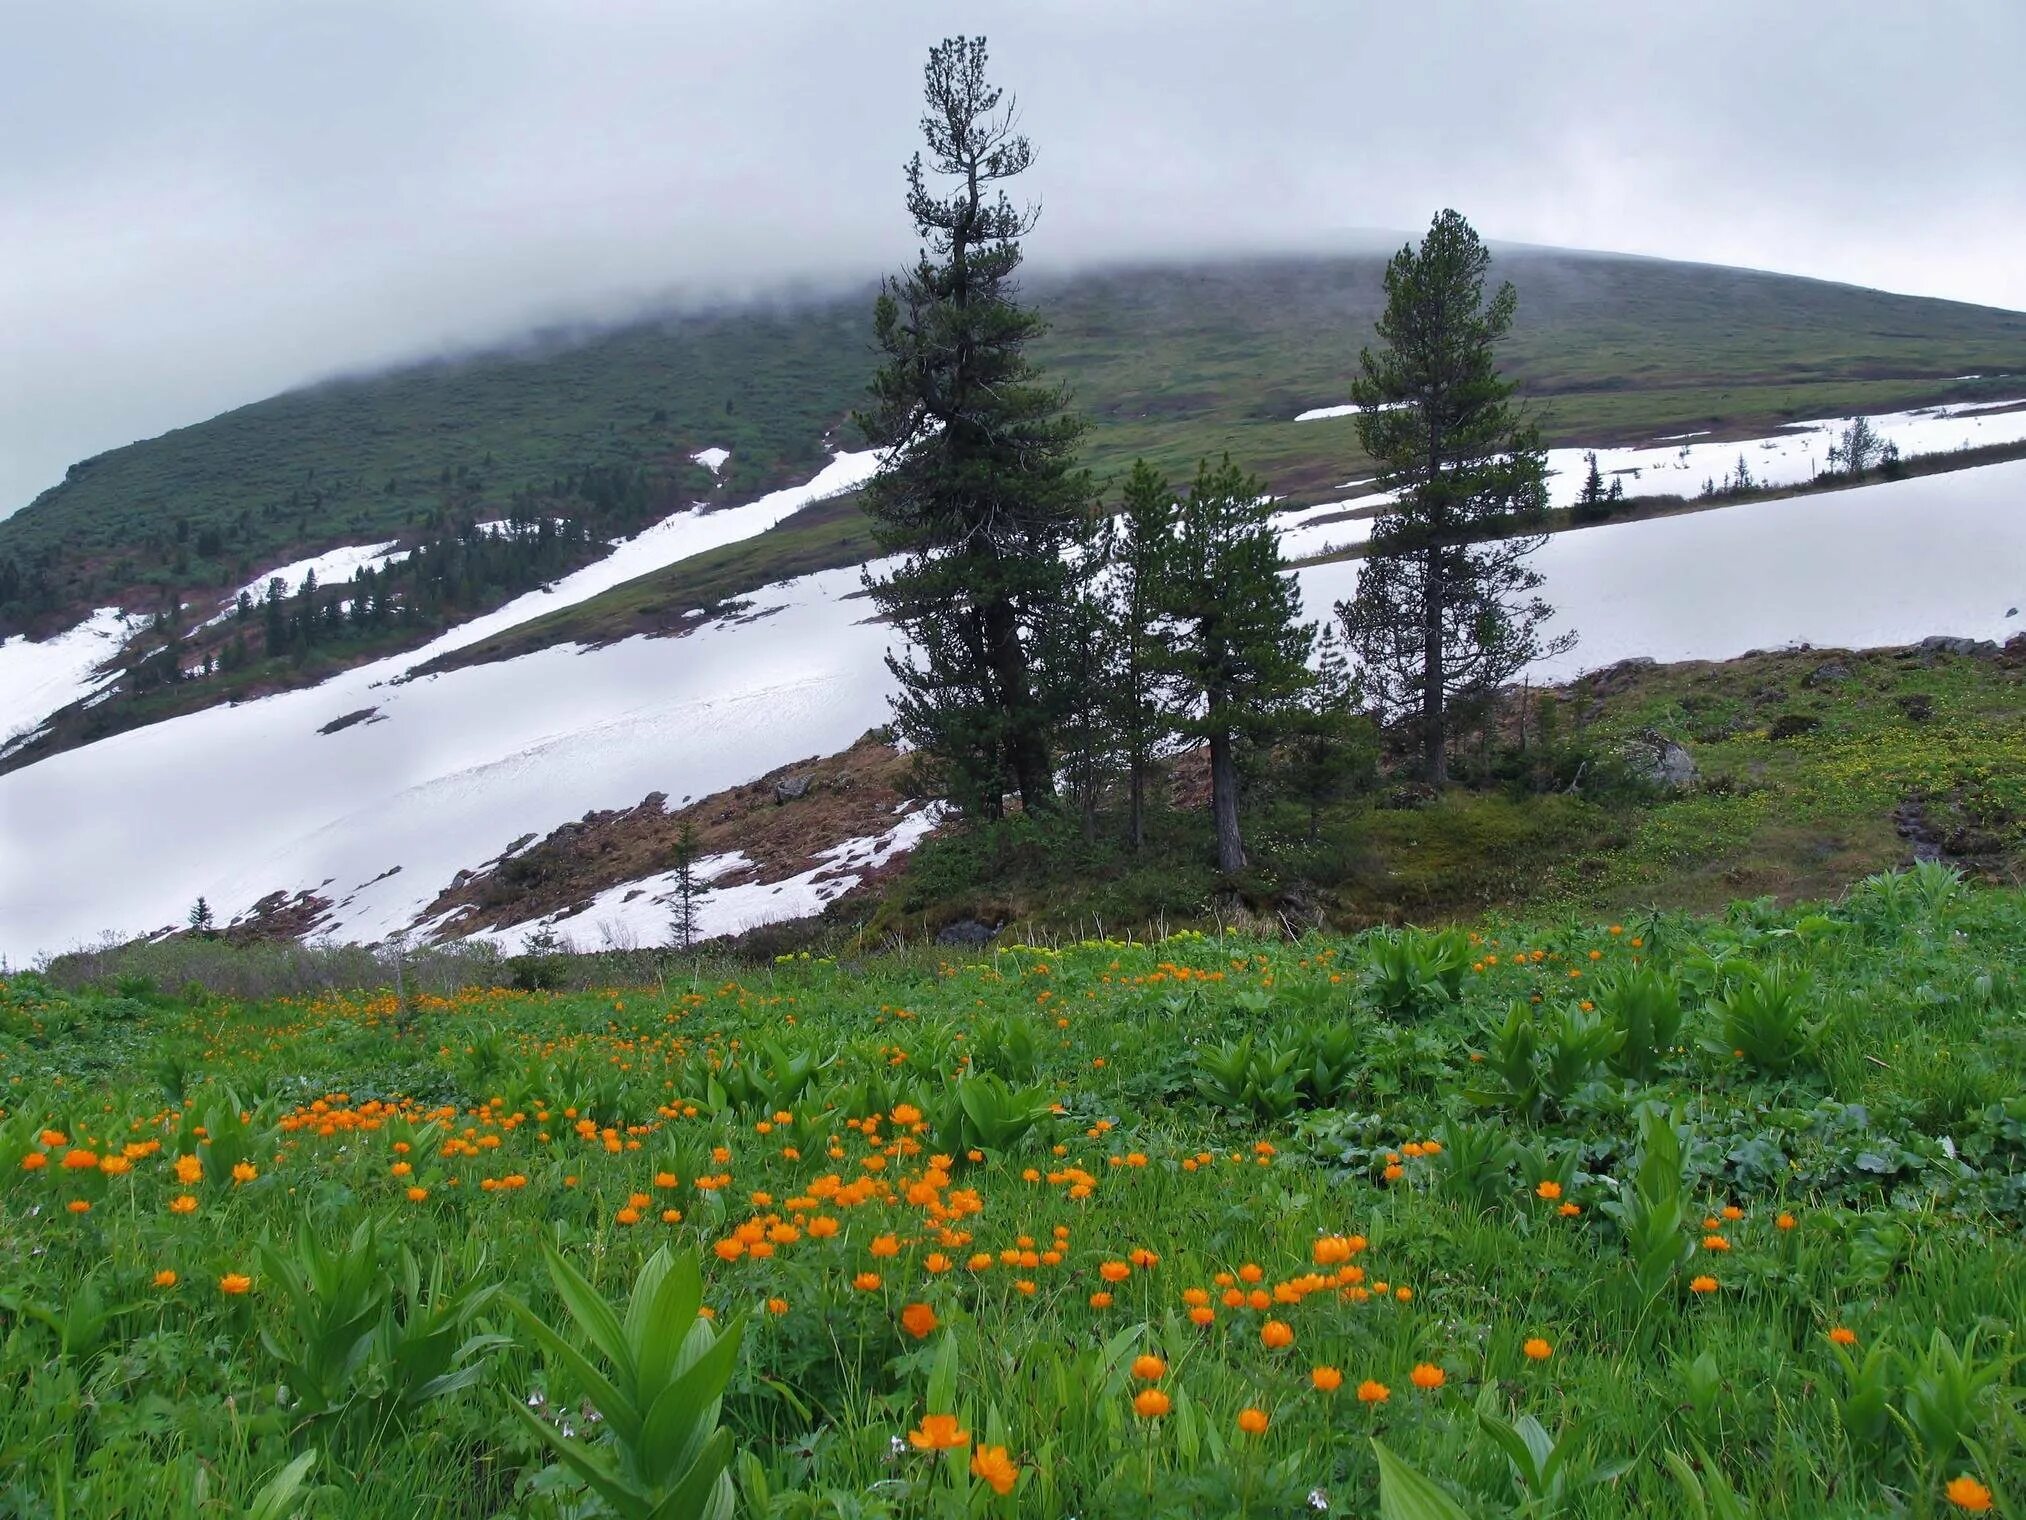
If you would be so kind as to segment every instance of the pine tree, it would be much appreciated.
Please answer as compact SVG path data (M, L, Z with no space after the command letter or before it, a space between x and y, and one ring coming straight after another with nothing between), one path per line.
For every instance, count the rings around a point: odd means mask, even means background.
M1375 777L1378 749L1374 727L1360 708L1359 692L1341 638L1325 627L1319 639L1315 677L1289 716L1281 761L1281 783L1287 793L1307 807L1309 842L1319 837L1322 812L1331 804L1351 795Z
M188 926L192 932L203 938L215 938L215 921L213 912L204 896L200 895L196 900L187 917Z
M910 272L885 282L875 309L875 333L886 360L872 381L873 405L856 420L869 441L889 453L865 495L878 543L899 565L870 584L877 603L911 646L887 661L900 685L894 724L959 810L972 817L997 817L1010 790L1032 811L1053 801L1050 712L1060 699L1037 648L1074 596L1065 556L1092 499L1091 482L1073 461L1085 424L1067 412L1065 391L1040 380L1026 348L1045 328L1039 315L1019 302L1013 278L1037 212L1013 207L1002 187L1033 160L1028 140L1015 132L1015 106L987 82L985 40L958 37L933 48L925 71L927 167L918 152L908 166L908 208L925 247ZM942 195L930 189L930 172L956 182Z
M1187 701L1179 730L1208 741L1218 868L1229 874L1246 865L1239 813L1239 745L1270 741L1293 699L1311 680L1304 658L1315 633L1313 625L1299 625L1300 595L1292 579L1285 574L1262 483L1245 475L1226 457L1218 467L1203 462L1191 491L1176 513L1176 531L1158 583L1157 609L1174 623L1162 662Z
M1513 401L1514 387L1497 373L1492 350L1511 328L1517 297L1509 282L1485 301L1489 252L1458 212L1439 212L1422 244L1401 249L1384 275L1388 303L1377 327L1381 350L1363 349L1352 387L1360 442L1395 499L1375 525L1353 600L1337 609L1368 695L1388 719L1411 718L1417 728L1423 774L1432 784L1446 781L1449 708L1458 695L1483 695L1533 661L1571 645L1571 635L1544 641L1539 630L1552 611L1533 593L1542 579L1524 563L1541 538L1519 531L1546 510L1545 461L1537 431Z
M1111 715L1127 780L1127 843L1136 852L1144 846L1147 789L1161 748L1172 732L1170 682L1163 669L1165 619L1160 610L1159 582L1173 547L1177 499L1167 480L1143 459L1136 460L1124 486L1118 515L1117 540L1106 586L1116 643L1110 691Z
M1574 520L1581 522L1596 522L1608 516L1607 502L1612 499L1608 494L1600 469L1597 455L1593 450L1586 453L1587 473L1572 514Z
M1107 518L1093 516L1072 552L1072 581L1080 589L1047 632L1043 653L1061 698L1053 719L1061 770L1087 842L1095 839L1099 800L1117 772L1121 748L1114 693L1124 678L1125 653L1107 592L1118 537Z
M686 952L694 948L698 938L700 923L699 900L702 887L696 875L697 839L694 823L686 818L679 829L675 846L673 908L670 929L671 946L676 950Z

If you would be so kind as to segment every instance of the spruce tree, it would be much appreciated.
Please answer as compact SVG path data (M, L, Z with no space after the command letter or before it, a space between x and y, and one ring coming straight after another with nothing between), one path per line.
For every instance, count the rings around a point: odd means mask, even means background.
M1316 631L1299 623L1300 591L1285 574L1263 484L1240 471L1227 456L1218 467L1204 461L1189 494L1176 512L1176 528L1158 580L1157 609L1173 623L1162 661L1186 701L1178 729L1208 742L1218 869L1230 874L1247 864L1239 817L1239 746L1270 741L1290 702L1312 679L1304 658Z
M1166 621L1160 609L1159 584L1173 545L1176 511L1175 492L1160 473L1142 459L1136 460L1123 488L1106 588L1115 640L1115 663L1110 682L1110 710L1127 782L1127 843L1135 852L1144 846L1147 789L1162 747L1172 732L1169 684L1164 667Z
M1341 638L1326 627L1319 638L1314 680L1289 713L1280 759L1280 781L1287 794L1307 807L1309 842L1318 840L1323 810L1351 795L1375 777L1378 749L1373 725L1361 709L1358 688Z
M685 953L695 947L699 933L699 899L702 888L696 875L697 839L694 823L686 818L679 829L675 846L674 881L670 935L672 948Z
M875 334L886 360L872 381L872 406L856 420L871 443L889 452L865 495L879 545L898 565L869 583L878 605L911 646L887 661L899 684L894 723L953 802L970 817L997 817L1004 794L1015 790L1029 811L1048 806L1054 791L1049 719L1060 697L1038 648L1074 593L1064 553L1086 515L1093 489L1074 459L1085 424L1067 412L1065 391L1042 381L1026 351L1045 323L1019 300L1014 278L1037 211L1013 206L1002 185L1026 170L1034 156L1010 102L987 81L985 41L958 37L933 47L925 72L927 165L918 152L907 167L907 206L924 245L912 270L885 282L875 308ZM932 189L931 174L954 183Z
M1569 647L1573 636L1544 639L1540 629L1553 612L1534 592L1542 578L1524 563L1542 539L1523 530L1546 510L1545 460L1537 431L1513 399L1515 387L1496 370L1493 349L1511 327L1518 297L1509 281L1485 300L1489 251L1458 212L1439 212L1421 245L1404 247L1389 263L1385 277L1387 304L1376 328L1383 347L1363 349L1352 387L1360 442L1394 499L1375 525L1353 600L1336 608L1368 694L1388 719L1410 718L1418 730L1423 776L1434 785L1446 780L1449 707L1460 696L1481 697L1537 659Z

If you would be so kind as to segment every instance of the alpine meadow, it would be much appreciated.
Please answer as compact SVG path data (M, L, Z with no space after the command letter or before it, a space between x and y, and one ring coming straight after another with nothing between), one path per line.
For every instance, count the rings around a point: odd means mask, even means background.
M1700 208L1656 143L1695 145L1702 178L1757 172L1684 78L1708 55L1654 18L1549 18L1465 3L1455 17L1223 18L1231 100L1209 100L1179 47L1201 16L1027 15L928 47L912 155L864 180L859 141L898 143L926 15L778 16L729 42L708 7L604 7L474 29L448 4L425 27L349 0L321 18L229 18L206 2L116 44L194 72L164 86L159 135L187 223L157 236L127 166L22 184L42 418L67 405L58 321L72 271L105 276L108 302L239 291L200 370L285 342L292 300L334 303L325 379L87 457L0 524L0 1520L1075 1520L1295 1520L1918 1520L2026 1514L2026 312L1719 265L1523 244L1504 231L1611 224L1635 247ZM1988 233L1901 212L1960 184L1938 148L1929 187L1830 149L1842 89L2009 51L1937 14L1919 35L1836 38L1849 80L1806 66L1751 108L1804 118L1817 184L1681 236L1822 270L1905 249L1973 281ZM1512 35L1589 65L1575 150L1522 121L1486 60ZM383 76L255 195L230 166L281 149L363 39ZM1414 206L1413 232L1344 235L1344 137L1305 138L1351 107L1373 207ZM747 293L614 310L632 257L734 278ZM213 272L187 261L243 191L268 224ZM117 257L65 219L86 183L137 218ZM151 374L106 307L106 405ZM296 62L287 113L223 64ZM67 114L26 157L60 166L97 126ZM406 359L362 360L376 322L413 310ZM496 342L471 317L500 281L526 319ZM1358 99L1317 67L1370 37ZM156 125L104 128L139 165ZM269 266L300 224L331 244ZM443 272L427 321L402 281ZM1386 116L1407 87L1447 115ZM1735 111L1746 69L1704 83ZM1513 155L1546 155L1523 198Z

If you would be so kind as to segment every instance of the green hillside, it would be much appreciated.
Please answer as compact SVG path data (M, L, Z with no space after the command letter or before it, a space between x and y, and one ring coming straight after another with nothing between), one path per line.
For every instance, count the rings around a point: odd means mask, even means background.
M87 607L173 585L186 593L234 585L268 566L339 543L418 531L450 514L502 514L517 496L558 494L573 473L611 467L643 472L671 502L713 495L735 501L808 474L860 395L871 366L868 289L848 295L669 319L292 392L77 464L60 484L0 524L0 632L49 627ZM1520 319L1508 356L1554 439L1601 441L1679 426L1741 428L1847 406L1888 407L1977 393L1960 375L2026 372L2026 315L1753 272L1605 255L1519 249L1502 252L1498 269L1521 287ZM1381 257L1373 255L1118 268L1033 282L1055 326L1041 356L1094 418L1090 461L1106 473L1142 453L1180 474L1200 455L1227 450L1286 495L1327 489L1361 468L1348 421L1293 424L1296 412L1344 398L1349 369L1379 307ZM710 445L733 450L722 487L687 455Z

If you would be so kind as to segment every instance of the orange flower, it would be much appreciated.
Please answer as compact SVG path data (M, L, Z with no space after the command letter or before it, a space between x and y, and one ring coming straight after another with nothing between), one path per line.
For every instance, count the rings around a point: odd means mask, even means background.
M1255 1407L1248 1407L1241 1410L1237 1418L1238 1429L1245 1434L1253 1436L1263 1435L1269 1427L1270 1419L1266 1412Z
M1364 1403L1385 1403L1390 1397L1390 1389L1385 1385L1375 1380L1367 1379L1360 1384L1357 1390L1357 1398Z
M249 1162L240 1162L233 1167L231 1175L235 1184L243 1184L253 1180L258 1176L257 1168Z
M745 1254L746 1247L743 1241L735 1237L727 1237L714 1242L713 1251L720 1259L728 1262L736 1260Z
M1099 1275L1107 1282L1115 1283L1123 1281L1130 1276L1131 1267L1124 1261L1105 1261L1099 1265Z
M122 1155L108 1154L102 1158L99 1164L102 1172L109 1176L118 1176L127 1173L131 1168L131 1161Z
M785 1298L774 1297L766 1300L766 1307L769 1313L776 1316L785 1315L789 1310L790 1305Z
M73 1214L82 1214L90 1212L91 1205L87 1200L77 1199L69 1202L66 1207Z
M884 1234L873 1239L870 1243L870 1253L875 1257L893 1257L899 1253L900 1245L898 1238L891 1234Z
M1710 1251L1725 1252L1731 1249L1730 1243L1727 1238L1719 1234L1709 1234L1702 1239L1702 1248Z
M985 1482L999 1495L1010 1494L1018 1478L1018 1465L1009 1458L1005 1447L980 1444L974 1452L970 1466L971 1475Z
M629 1206L616 1210L615 1221L622 1226L631 1226L639 1223L641 1216L639 1209Z
M250 1276L239 1273L227 1273L218 1279L218 1287L222 1293L233 1296L245 1295L253 1285Z
M1286 1323L1276 1320L1268 1320L1262 1325L1261 1338L1263 1345L1270 1349L1283 1349L1293 1344L1294 1335L1291 1329Z
M1446 1375L1442 1368L1433 1364L1424 1363L1415 1365L1410 1374L1410 1381L1418 1388L1431 1391L1441 1388L1446 1381Z
M1783 1231L1793 1230L1796 1226L1797 1220L1793 1214L1786 1212L1781 1212L1776 1218L1775 1223L1777 1228Z
M1089 1298L1090 1307L1094 1309L1107 1309L1113 1306L1114 1298L1111 1293L1104 1291L1092 1292Z
M46 1167L48 1162L46 1153L39 1151L31 1151L22 1158L21 1169L28 1171L35 1171Z
M174 1287L179 1280L178 1273L171 1269L164 1269L159 1271L154 1275L153 1282L154 1286L165 1289Z
M1561 1217L1570 1218L1579 1216L1582 1212L1580 1206L1572 1202L1564 1201L1558 1206L1558 1212Z
M918 1339L925 1338L938 1328L939 1321L932 1307L924 1303L913 1303L906 1306L900 1314L900 1324L906 1332Z
M198 1200L192 1195L184 1194L176 1197L171 1200L168 1206L171 1213L179 1215L187 1215L195 1212L198 1207Z
M952 1414L929 1414L923 1417L920 1428L909 1432L908 1438L917 1449L925 1451L954 1449L968 1444L970 1433L960 1427L957 1417Z
M879 1274L869 1271L865 1271L858 1274L853 1278L852 1285L856 1290L863 1292L869 1292L877 1290L881 1285L882 1280Z
M1311 1376L1312 1385L1321 1392L1329 1393L1337 1391L1342 1386L1343 1374L1335 1366L1319 1365L1312 1369Z
M405 1195L408 1201L418 1203L425 1201L429 1195L428 1190L420 1186L412 1186L407 1189Z
M1563 1191L1559 1182L1552 1180L1543 1180L1536 1188L1536 1195L1545 1200L1552 1201L1560 1199Z
M1719 1287L1718 1281L1713 1277L1705 1274L1694 1277L1689 1284L1690 1291L1700 1295L1715 1293Z
M1131 1365L1131 1375L1143 1381L1154 1382L1165 1376L1168 1370L1167 1364L1161 1357L1150 1354L1142 1354L1136 1358Z
M1552 1346L1547 1340L1539 1337L1532 1337L1525 1341L1522 1348L1524 1355L1531 1360L1540 1361L1547 1360L1552 1353Z
M1991 1489L1969 1475L1958 1475L1946 1484L1945 1495L1953 1505L1967 1512L1978 1513L1988 1512L1992 1507L1993 1498Z
M1207 1326L1215 1322L1215 1310L1206 1305L1200 1305L1189 1308L1188 1315L1191 1322L1199 1326Z
M1148 1387L1136 1394L1133 1400L1133 1408L1139 1417L1149 1419L1164 1416L1169 1413L1172 1406L1171 1398L1158 1388Z

